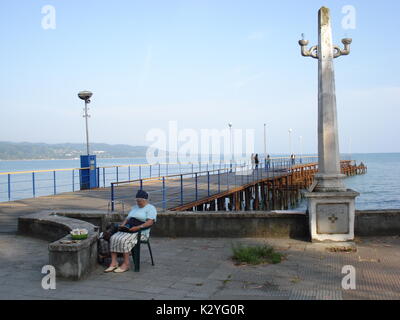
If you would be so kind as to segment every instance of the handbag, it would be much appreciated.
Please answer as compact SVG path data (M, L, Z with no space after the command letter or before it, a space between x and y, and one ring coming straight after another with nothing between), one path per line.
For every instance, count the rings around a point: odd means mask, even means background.
M118 232L118 224L114 223L107 225L106 231L103 232L102 238L107 241L109 241L112 235Z

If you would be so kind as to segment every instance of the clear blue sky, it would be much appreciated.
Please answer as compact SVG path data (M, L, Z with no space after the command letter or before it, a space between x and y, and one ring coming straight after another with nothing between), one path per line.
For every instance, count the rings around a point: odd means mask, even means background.
M294 150L298 152L299 135L303 136L304 152L315 153L317 148L317 60L301 57L298 42L303 31L312 45L317 43L317 10L323 5L331 7L334 38L338 44L346 34L353 38L352 54L335 60L341 152L348 152L350 136L353 152L399 152L400 82L399 1L332 0L280 1L253 0L153 1L117 0L41 0L31 1L1 0L0 5L0 141L59 142L85 142L81 102L76 95L79 90L87 89L94 92L89 126L91 141L145 145L145 133L152 128L167 128L168 120L177 120L180 129L225 128L230 121L235 128L255 128L257 134L256 147L260 153L263 147L263 122L268 123L268 148L271 153L288 152L288 129L292 127ZM356 9L356 30L344 30L341 25L343 5L353 5ZM53 5L56 10L56 30L44 30L41 26L43 5Z

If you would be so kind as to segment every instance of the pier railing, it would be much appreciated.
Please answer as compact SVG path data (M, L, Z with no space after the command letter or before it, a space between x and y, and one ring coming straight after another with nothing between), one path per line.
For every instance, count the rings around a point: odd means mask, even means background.
M72 192L80 190L80 180L81 170L90 168L67 168L65 169L31 170L27 171L4 172L0 172L0 202L54 195L66 192ZM98 187L109 187L112 182L116 182L154 178L167 177L171 175L184 174L193 174L197 172L216 172L215 170L223 170L231 167L231 163L203 163L168 163L146 164L134 164L107 166L101 166L96 168L97 172ZM290 161L290 158L270 158L275 163L282 163ZM296 163L308 161L309 157L296 158ZM261 160L260 167L266 161Z
M283 158L272 158L268 161L261 161L256 169L253 164L248 162L231 164L227 163L212 166L208 164L201 166L198 163L198 170L191 170L191 172L166 175L161 175L157 177L136 179L124 181L116 181L111 183L111 190L109 207L111 211L115 210L117 204L128 205L133 205L135 193L138 189L146 190L150 196L151 203L157 207L163 208L164 210L177 205L182 205L188 201L196 201L202 197L210 196L244 184L253 182L264 178L271 177L285 173L292 167L297 164L303 164L316 162L318 158L310 156L299 159Z

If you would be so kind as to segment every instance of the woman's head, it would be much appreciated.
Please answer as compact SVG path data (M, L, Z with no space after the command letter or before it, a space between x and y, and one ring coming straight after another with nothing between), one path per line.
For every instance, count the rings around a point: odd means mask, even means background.
M136 196L136 201L137 205L141 208L147 205L148 201L148 193L146 191L142 190L138 190Z

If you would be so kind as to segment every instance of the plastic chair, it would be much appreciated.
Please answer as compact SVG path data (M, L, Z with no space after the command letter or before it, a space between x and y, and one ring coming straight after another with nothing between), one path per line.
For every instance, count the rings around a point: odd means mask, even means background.
M151 259L152 266L154 266L154 262L151 248L149 238L146 240L142 240L141 237L141 232L148 229L151 229L152 225L151 227L145 228L142 229L138 231L138 235L137 238L138 240L136 244L131 251L134 265L134 271L139 273L140 269L140 252L141 244L147 244L149 251Z

